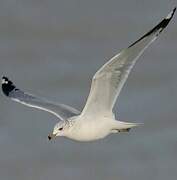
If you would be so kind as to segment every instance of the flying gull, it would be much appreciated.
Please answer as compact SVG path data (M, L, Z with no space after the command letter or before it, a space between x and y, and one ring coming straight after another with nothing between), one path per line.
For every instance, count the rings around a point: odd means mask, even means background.
M112 58L98 70L92 79L91 89L85 106L81 112L70 106L62 104L56 104L52 102L47 100L22 91L18 88L6 77L2 77L2 90L5 95L11 99L22 104L49 112L58 117L60 120L54 127L53 132L48 136L49 140L55 137L60 136L64 136L71 139L79 141L91 141L103 138L112 133L125 132L129 131L131 128L140 125L137 123L132 123L120 121L115 119L115 116L112 110L114 106L118 96L123 86L126 81L131 70L135 64L137 60L144 51L152 42L156 40L159 35L164 29L168 24L172 18L175 12L176 8L174 8L162 21L151 30L129 46L128 48L123 50L118 54Z

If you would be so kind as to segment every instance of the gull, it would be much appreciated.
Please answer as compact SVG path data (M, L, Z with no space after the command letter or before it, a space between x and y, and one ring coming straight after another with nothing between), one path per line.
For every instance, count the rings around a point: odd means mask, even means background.
M62 136L78 141L86 142L101 139L112 133L124 132L128 132L132 128L141 124L139 123L133 123L116 120L113 108L123 86L126 81L131 70L135 64L137 60L144 51L152 42L156 40L159 35L169 23L175 12L176 6L161 22L148 32L132 44L127 48L123 50L112 58L98 70L92 79L91 87L89 95L86 102L85 106L81 112L74 108L67 105L61 104L56 104L52 102L47 100L25 92L16 87L13 82L3 75L2 80L2 90L5 95L11 99L22 104L49 112L58 117L60 121L55 125L52 133L48 137L49 140L54 138L58 136Z

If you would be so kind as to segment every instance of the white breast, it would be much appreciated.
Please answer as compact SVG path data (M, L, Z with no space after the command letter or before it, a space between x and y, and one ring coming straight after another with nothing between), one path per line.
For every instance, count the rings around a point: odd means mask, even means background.
M84 121L76 120L76 123L75 121L74 125L71 130L67 136L68 138L73 139L79 141L90 141L100 139L105 137L106 136L111 133L112 123L108 120L103 118L100 120L95 120L91 119Z

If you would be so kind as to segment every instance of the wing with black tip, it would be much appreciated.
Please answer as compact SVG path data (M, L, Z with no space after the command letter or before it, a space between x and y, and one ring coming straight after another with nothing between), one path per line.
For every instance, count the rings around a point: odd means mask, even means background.
M166 27L172 18L175 12L176 8L174 8L161 22L148 32L136 41L129 46L128 48L123 50L118 54L111 59L97 71L92 80L92 83L90 93L83 111L82 114L87 113L91 114L95 114L95 113L103 115L112 116L112 109L121 90L128 77L128 76L131 71L137 60L144 51L150 44L156 40L159 35Z
M5 95L11 99L22 104L42 110L46 111L53 114L59 118L60 120L64 120L70 117L80 114L80 112L74 108L71 107L63 104L56 104L47 100L43 98L38 97L28 93L24 92L16 87L7 77L2 77L2 90Z

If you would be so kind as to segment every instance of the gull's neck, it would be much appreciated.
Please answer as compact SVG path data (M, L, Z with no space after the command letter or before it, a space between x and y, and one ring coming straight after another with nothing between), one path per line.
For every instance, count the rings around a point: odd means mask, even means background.
M74 127L72 126L74 125L76 121L75 122L76 118L75 117L73 118L74 117L70 118L66 120L65 119L65 123L70 127Z

